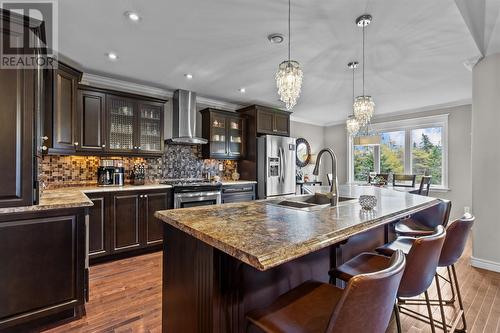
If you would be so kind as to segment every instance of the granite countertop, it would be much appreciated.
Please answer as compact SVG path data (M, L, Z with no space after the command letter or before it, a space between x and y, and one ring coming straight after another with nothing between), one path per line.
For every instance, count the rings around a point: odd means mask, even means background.
M0 208L0 214L4 214L30 212L69 208L88 207L93 205L92 201L84 194L89 193L107 192L128 191L167 189L172 187L171 185L152 184L150 185L129 185L118 187L102 187L96 186L74 187L67 187L43 191L40 196L40 201L38 205L16 207Z
M294 259L342 241L353 235L401 218L413 212L437 205L438 199L400 192L389 189L344 185L339 188L341 197L357 198L362 194L371 194L376 196L378 200L376 209L368 212L362 211L357 200L341 202L338 206L308 211L277 206L270 200L197 207L156 212L155 216L170 225L260 270L264 271Z
M236 180L238 181L230 180L222 180L221 183L223 186L226 185L237 185L252 184L256 184L257 182L258 181L246 180Z

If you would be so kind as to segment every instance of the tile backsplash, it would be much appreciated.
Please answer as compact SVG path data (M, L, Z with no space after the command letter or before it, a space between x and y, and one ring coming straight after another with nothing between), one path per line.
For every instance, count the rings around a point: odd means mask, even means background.
M208 171L212 175L218 175L224 179L231 179L231 176L237 167L237 162L233 161L228 161L208 159L201 159L201 146L166 145L163 157L153 158L129 157L112 157L112 159L117 159L122 160L126 171L125 182L130 182L130 171L134 164L144 163L146 167L146 183L158 183L161 179L180 178L201 178L205 176ZM110 157L84 156L69 156L47 155L42 158L39 169L41 182L45 188L54 188L68 186L82 186L95 185L97 182L97 169L100 164L100 159L110 159ZM218 171L221 163L223 167L223 172Z

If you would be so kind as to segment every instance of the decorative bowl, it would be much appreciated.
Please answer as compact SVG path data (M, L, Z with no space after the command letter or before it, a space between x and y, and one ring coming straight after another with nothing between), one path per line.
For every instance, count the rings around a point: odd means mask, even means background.
M376 196L372 195L361 195L359 198L359 202L361 206L364 210L372 210L377 204L377 200Z

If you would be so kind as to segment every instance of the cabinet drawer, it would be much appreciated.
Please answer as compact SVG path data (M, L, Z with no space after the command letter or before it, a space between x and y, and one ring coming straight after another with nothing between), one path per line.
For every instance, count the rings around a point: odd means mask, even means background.
M227 203L244 202L251 201L255 200L255 196L253 192L243 192L241 193L236 193L224 195L222 195L222 203Z

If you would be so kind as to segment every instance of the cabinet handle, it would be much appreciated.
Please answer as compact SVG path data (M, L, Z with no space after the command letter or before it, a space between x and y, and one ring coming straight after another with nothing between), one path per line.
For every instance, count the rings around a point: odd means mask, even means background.
M78 142L74 142L74 145L77 146L80 144Z
M106 144L102 144L102 148L105 148L106 146Z
M43 145L45 146L42 146L42 150L45 151L47 151L48 147L47 149L47 146Z
M148 195L144 195L144 198L148 198Z
M137 149L140 150L142 149L140 145Z
M143 198L143 195L139 195L139 198Z
M134 146L134 149L137 149L137 146Z
M48 140L48 136L43 136L42 139L44 141Z

